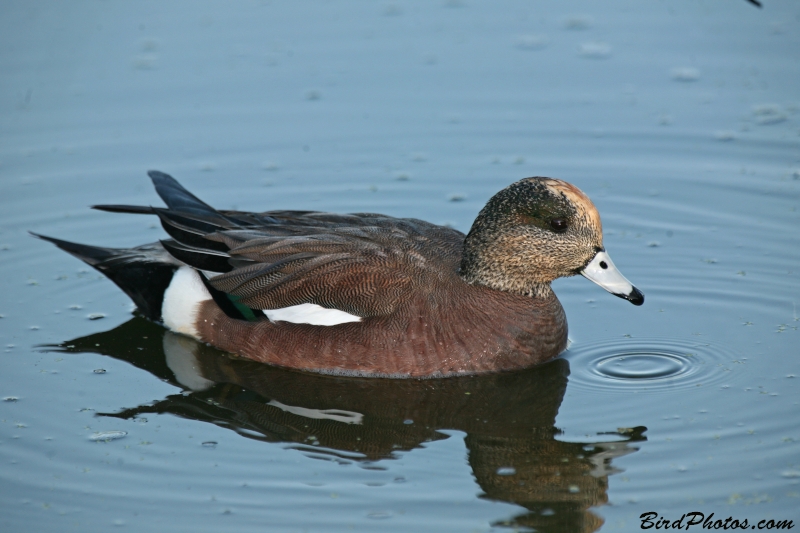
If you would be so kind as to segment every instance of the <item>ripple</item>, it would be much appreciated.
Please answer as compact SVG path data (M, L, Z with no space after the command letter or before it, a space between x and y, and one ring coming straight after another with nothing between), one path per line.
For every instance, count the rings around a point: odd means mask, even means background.
M735 356L719 346L679 339L649 339L645 338L629 339L603 340L586 344L572 344L564 356L570 361L572 371L569 379L570 385L586 389L626 392L637 391L672 391L709 385L722 381L725 376L724 363L734 360Z
M612 378L625 379L658 379L666 377L675 377L686 372L691 368L688 361L678 356L671 354L647 353L627 353L618 355L611 355L595 362L593 369L597 374Z

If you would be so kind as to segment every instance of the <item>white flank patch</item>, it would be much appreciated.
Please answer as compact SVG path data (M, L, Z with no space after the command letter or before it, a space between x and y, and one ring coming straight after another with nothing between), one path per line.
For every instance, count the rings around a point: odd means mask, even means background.
M212 299L196 271L191 267L183 266L176 271L170 284L165 292L162 308L162 318L165 325L172 330L199 339L199 333L195 325L200 304L205 301Z
M274 400L267 403L287 412L308 418L315 419L325 419L332 420L349 424L362 424L364 414L356 412L334 409L327 409L323 410L317 409L312 409L295 406L286 405Z
M315 304L306 303L279 309L267 310L263 310L264 314L268 317L271 322L283 321L300 324L305 324L325 326L331 326L349 322L360 322L362 318L337 309L328 309Z

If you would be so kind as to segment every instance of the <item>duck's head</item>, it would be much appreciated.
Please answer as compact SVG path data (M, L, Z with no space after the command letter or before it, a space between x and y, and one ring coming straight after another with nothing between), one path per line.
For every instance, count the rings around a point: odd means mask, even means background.
M495 289L531 295L540 295L549 291L550 282L559 277L581 274L613 294L640 306L645 298L616 268L604 248L600 216L590 199L575 186L557 179L535 177L521 180L494 195L477 217L465 241L460 274L467 282L487 286Z

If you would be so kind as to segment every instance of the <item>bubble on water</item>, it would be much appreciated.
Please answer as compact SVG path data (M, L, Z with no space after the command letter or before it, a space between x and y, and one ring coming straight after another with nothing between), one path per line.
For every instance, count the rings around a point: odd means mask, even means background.
M564 20L564 28L568 30L579 31L588 29L592 27L594 23L593 17L586 15L573 15Z
M142 54L138 54L132 58L132 65L134 69L141 70L152 70L156 69L159 56L154 53L146 53Z
M150 37L146 37L148 38L143 38L140 42L140 46L142 51L147 52L153 52L158 50L160 46L160 40L156 38Z
M778 104L761 104L754 107L753 106L752 113L757 124L768 125L782 122L788 119L787 113Z
M93 370L93 373L98 374L104 374L107 372L106 369L100 368L98 368Z
M546 48L549 43L549 39L544 35L522 35L514 38L514 45L517 49L524 50L540 50Z
M206 448L214 448L219 444L215 441L206 441L201 444L201 445Z
M106 431L96 432L89 436L88 439L95 442L107 442L124 438L128 434L126 431L116 430Z
M692 82L697 81L701 78L701 73L699 69L692 67L676 67L670 70L671 77L674 81L685 82Z
M89 313L91 314L87 315L87 319L92 320L98 320L102 319L106 317L106 314L102 313Z
M610 57L612 48L608 43L597 41L599 42L589 42L581 44L579 48L579 53L581 57L592 59L604 59Z
M719 130L714 133L714 138L719 141L724 142L734 141L737 137L736 133L730 130Z

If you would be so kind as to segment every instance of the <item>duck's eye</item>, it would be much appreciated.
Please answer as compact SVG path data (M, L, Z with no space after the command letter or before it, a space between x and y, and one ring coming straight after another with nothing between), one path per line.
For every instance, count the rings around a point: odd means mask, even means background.
M552 230L559 233L566 231L568 225L566 219L562 218L555 218L550 220L549 224Z

